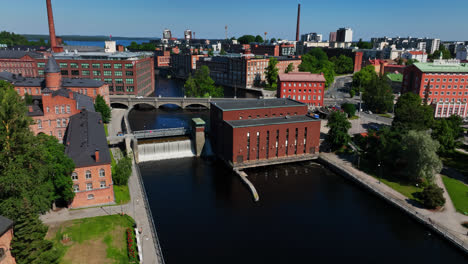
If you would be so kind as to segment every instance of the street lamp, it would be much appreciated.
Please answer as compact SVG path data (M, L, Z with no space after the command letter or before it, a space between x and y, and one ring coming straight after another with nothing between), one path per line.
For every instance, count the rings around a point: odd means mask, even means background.
M379 174L378 178L378 182L380 185L381 171L381 162L379 162L378 165Z

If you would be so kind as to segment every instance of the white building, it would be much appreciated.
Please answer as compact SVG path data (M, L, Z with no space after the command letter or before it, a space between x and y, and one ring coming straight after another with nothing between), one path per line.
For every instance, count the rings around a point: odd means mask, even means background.
M456 51L456 59L461 60L468 60L468 46L464 45L458 45Z
M351 28L341 28L337 30L336 38L336 42L352 42L353 36L353 32Z
M322 42L323 36L322 38L322 34L312 33L306 33L308 34L303 34L301 37L301 41L306 42Z
M402 59L409 59L416 60L419 62L426 63L428 58L427 53L422 50L409 50L402 53L401 56Z

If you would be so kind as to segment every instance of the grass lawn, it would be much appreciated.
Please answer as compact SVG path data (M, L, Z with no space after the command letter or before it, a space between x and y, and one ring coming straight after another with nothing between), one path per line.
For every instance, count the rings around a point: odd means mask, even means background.
M108 132L108 124L104 124L104 126L106 137L110 136L109 135Z
M359 119L359 116L355 116L357 115L350 117L349 120L354 120Z
M468 215L468 186L458 180L442 175L442 178L445 186L454 205L457 211L463 214Z
M108 216L104 216L67 221L55 226L50 227L46 238L52 241L55 247L61 251L62 255L60 263L70 264L79 263L128 263L126 236L126 228L133 226L134 221L130 216L113 215ZM70 241L64 244L62 240L65 235L69 237Z
M385 114L378 114L379 116L387 118L392 118L392 115L391 115L387 113Z
M125 204L129 202L130 201L130 197L128 185L122 186L117 185L113 185L114 190L115 200L116 204L120 205L121 204Z
M444 165L452 168L455 169L459 172L468 177L468 155L457 151L455 151L445 154L440 157Z
M113 171L116 165L116 163L115 159L111 150L109 148L111 159L111 169L113 174Z

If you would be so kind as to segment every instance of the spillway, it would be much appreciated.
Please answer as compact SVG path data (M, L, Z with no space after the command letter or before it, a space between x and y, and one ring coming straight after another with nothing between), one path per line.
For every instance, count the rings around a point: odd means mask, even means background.
M184 140L173 141L165 142L158 142L143 144L138 144L139 162L153 161L162 160L182 158L196 156L190 139L186 139Z

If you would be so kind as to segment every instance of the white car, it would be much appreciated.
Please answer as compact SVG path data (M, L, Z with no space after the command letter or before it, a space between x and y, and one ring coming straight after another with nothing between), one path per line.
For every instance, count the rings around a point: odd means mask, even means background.
M144 97L142 96L136 96L136 99L142 99Z

